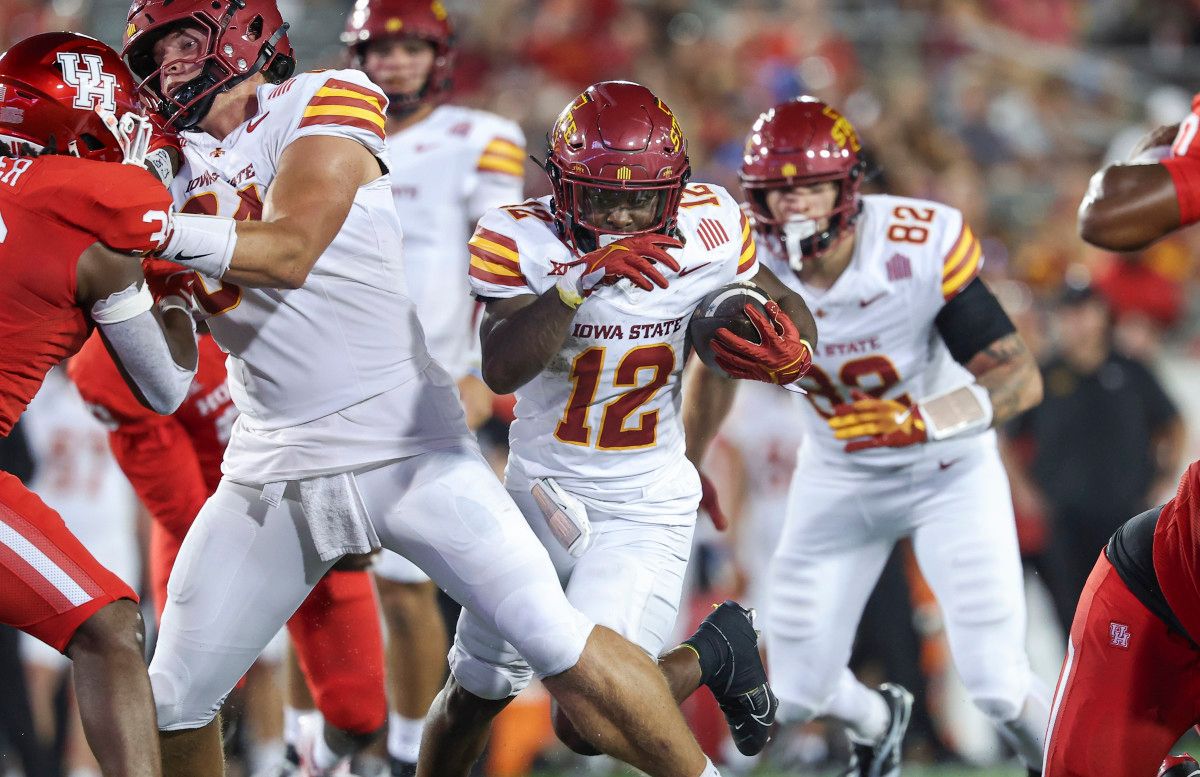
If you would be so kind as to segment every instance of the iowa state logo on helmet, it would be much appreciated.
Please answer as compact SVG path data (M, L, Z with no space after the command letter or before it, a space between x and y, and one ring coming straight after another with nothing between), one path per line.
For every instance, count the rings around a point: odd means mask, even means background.
M57 61L61 68L63 81L75 89L73 106L82 110L99 109L111 113L117 113L116 91L117 79L115 75L104 71L102 59L97 54L76 52L58 52Z

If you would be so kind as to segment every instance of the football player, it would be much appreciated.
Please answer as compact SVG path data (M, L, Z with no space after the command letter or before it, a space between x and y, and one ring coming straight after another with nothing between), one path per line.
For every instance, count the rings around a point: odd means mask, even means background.
M1126 522L1113 536L1092 571L1075 612L1066 656L1055 693L1045 761L1046 775L1149 775L1200 715L1196 702L1200 676L1196 669L1200 651L1200 594L1196 587L1200 515L1200 463L1191 463L1173 499ZM1195 142L1200 120L1200 99L1195 99L1192 112L1179 125L1156 128L1134 149L1128 162L1109 165L1095 175L1078 211L1080 234L1088 243L1114 251L1138 250L1169 233L1200 220L1200 149ZM1161 772L1167 774L1174 759L1168 759Z
M155 307L134 254L161 249L169 230L170 196L143 166L151 128L134 100L134 82L116 52L98 41L72 32L37 35L11 47L0 59L0 297L0 434L7 435L52 367L78 350L95 327L120 365L134 395L156 412L171 412L182 401L197 365L191 317L177 308ZM133 590L99 563L68 530L60 516L9 474L0 472L0 615L0 620L44 641L73 660L76 696L86 736L105 775L158 775L160 771L149 685L143 659L142 628Z
M220 463L236 413L226 381L225 355L208 334L199 339L199 366L192 386L182 406L170 417L151 413L135 402L103 346L93 337L69 363L68 372L91 411L109 427L108 441L117 461L153 518L150 540L150 578L159 618L167 599L167 582L181 544L198 511L220 482ZM334 568L322 578L287 624L299 663L311 685L316 707L328 723L346 737L370 737L380 726L386 710L382 637L372 582L367 571ZM146 266L150 284L159 294L187 293L186 284L195 276L170 263L160 261ZM289 737L286 760L298 768L302 758L301 743Z
M455 49L452 24L440 0L360 0L349 17L343 37L353 65L364 71L388 98L385 129L392 189L404 234L406 288L415 305L430 352L456 381L471 430L491 416L492 395L479 376L477 308L469 289L467 241L479 218L490 208L522 201L525 138L517 124L490 113L444 103L450 90ZM385 551L373 566L389 631L388 658L393 708L388 727L388 749L396 774L411 773L415 766L425 715L445 676L447 646L435 588L423 572L402 556Z
M1041 400L1041 380L1033 357L979 276L982 248L958 210L935 202L882 195L859 196L866 165L855 129L838 111L814 98L802 96L762 113L748 136L740 175L763 262L807 301L823 334L812 368L803 380L806 429L791 489L785 527L770 569L767 647L784 720L806 720L825 714L846 724L855 748L850 772L875 777L899 772L901 743L911 710L911 694L892 683L873 691L860 683L846 667L863 607L897 539L911 537L919 565L941 604L955 664L968 691L1031 770L1040 770L1049 692L1032 673L1024 648L1025 606L1011 500L992 429ZM691 412L688 429L702 448L714 433L720 414ZM692 388L733 391L733 385L708 370L696 369Z
M218 774L222 759L216 713L230 689L317 581L341 556L386 546L416 562L444 590L516 645L574 719L604 750L654 775L689 777L716 772L687 730L656 667L628 641L594 623L567 603L544 550L488 467L467 429L452 378L428 355L412 303L404 294L401 231L391 191L385 140L387 97L359 70L330 70L296 75L286 26L273 0L137 0L130 10L123 54L167 127L182 131L184 162L171 187L180 209L162 256L200 274L198 298L216 340L229 354L231 394L239 411L223 461L223 478L188 532L172 575L151 673L165 762L171 774ZM361 742L344 742L328 726L313 747L312 773L335 769ZM421 754L420 775L440 773L441 765Z
M618 81L594 84L564 108L551 130L545 166L554 194L486 212L469 243L471 288L486 305L481 331L483 377L494 392L517 394L505 486L552 558L569 600L591 619L615 629L658 660L678 701L707 684L724 708L739 746L755 754L765 745L775 706L757 650L757 638L747 611L730 602L719 607L689 642L659 657L676 620L701 490L695 467L685 458L679 403L689 315L704 295L736 280L754 280L779 303L768 303L769 332L752 361L759 377L789 384L805 372L815 328L803 302L758 264L748 221L728 193L716 185L690 184L685 138L671 110L644 86ZM451 677L431 713L421 750L438 754L443 775L466 775L486 740L488 722L531 680L531 668L497 630L471 611L462 613L450 655ZM579 753L596 754L588 734L559 710L553 722L560 738Z

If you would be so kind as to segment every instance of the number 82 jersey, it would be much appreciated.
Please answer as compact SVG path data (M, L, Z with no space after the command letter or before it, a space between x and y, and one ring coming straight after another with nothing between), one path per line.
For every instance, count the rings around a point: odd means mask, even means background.
M625 281L597 288L577 310L565 343L542 372L517 391L516 420L511 429L508 487L526 488L531 477L555 477L564 488L586 499L620 503L623 516L653 522L656 514L694 512L699 496L699 478L685 457L680 413L682 368L687 355L687 323L692 310L705 294L735 280L749 279L758 269L750 226L731 196L718 186L694 184L685 189L677 222L684 248L670 250L682 268L678 274L661 267L670 286L644 291ZM577 255L559 238L548 208L549 196L486 212L469 244L471 286L476 297L494 299L546 293ZM676 512L662 506L677 501L691 506Z
M788 265L778 240L763 240L762 261L803 298L813 313L820 334L811 370L800 382L806 393L804 454L841 466L894 467L908 465L929 455L952 460L957 450L994 439L992 432L902 448L880 448L848 454L844 449L846 441L836 440L827 422L837 404L852 402L853 390L910 404L966 384L974 377L954 360L934 323L941 308L977 277L983 262L981 246L958 210L936 202L883 195L863 196L863 209L855 228L855 247L851 262L829 290L817 290L804 285Z

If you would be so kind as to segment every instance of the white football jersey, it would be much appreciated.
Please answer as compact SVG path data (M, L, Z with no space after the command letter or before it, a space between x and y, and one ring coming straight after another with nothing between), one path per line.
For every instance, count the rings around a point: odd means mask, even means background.
M783 282L802 296L815 317L819 338L811 371L799 382L807 392L805 453L845 466L900 467L932 454L951 459L956 449L995 440L992 432L903 448L880 448L848 454L827 423L836 404L851 402L852 389L909 403L973 382L973 376L953 359L934 323L943 305L976 278L984 260L979 243L957 209L936 202L883 195L863 196L863 210L857 222L854 255L845 271L828 291L806 287L789 267L779 240L759 240L762 260Z
M245 423L264 430L280 429L320 418L392 389L417 375L429 361L413 305L404 293L401 228L392 199L390 181L386 174L359 189L343 226L299 289L243 288L206 279L201 304L215 314L207 321L216 340L230 355L228 368L231 393ZM248 219L260 218L264 194L274 179L282 152L296 139L314 135L342 137L360 142L387 165L384 137L385 96L358 70L331 70L298 75L280 84L266 84L257 89L258 113L221 140L204 133L184 133L184 165L171 186L178 210Z
M430 353L457 379L478 368L478 324L469 285L467 242L479 218L491 208L520 203L523 198L525 139L518 125L493 114L458 106L441 105L421 121L387 137L392 192L403 229L407 293L416 304Z
M687 353L687 327L690 313L705 294L728 283L753 277L758 268L749 224L731 196L719 186L692 184L684 191L677 223L685 247L670 251L682 268L678 274L665 271L670 287L644 291L625 281L596 289L579 308L564 346L541 373L517 390L516 419L510 431L509 487L524 488L529 477L555 477L566 489L586 497L630 502L628 514L653 520L653 513L638 512L637 501L646 499L650 487L687 489L668 498L699 499L699 479L685 458L681 417L681 375ZM549 196L486 212L469 244L471 286L477 297L491 299L541 294L552 288L568 263L579 257L559 237L548 210Z

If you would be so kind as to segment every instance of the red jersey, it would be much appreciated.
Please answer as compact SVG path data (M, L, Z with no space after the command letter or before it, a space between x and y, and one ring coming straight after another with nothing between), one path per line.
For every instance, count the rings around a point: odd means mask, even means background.
M1200 638L1200 460L1191 464L1181 479L1177 493L1163 508L1158 518L1153 537L1153 567L1164 596L1172 612L1191 639Z
M48 370L82 346L91 328L90 320L76 302L76 272L78 257L97 241L117 251L144 253L158 248L165 237L171 197L161 183L143 168L62 156L16 158L0 156L0 411L0 435L6 435L36 393Z
M198 338L198 367L187 397L172 416L162 416L142 406L130 391L99 337L94 335L68 364L68 373L91 410L109 429L109 441L115 458L149 512L164 528L181 538L221 478L221 461L236 414L226 382L225 355L208 334Z

